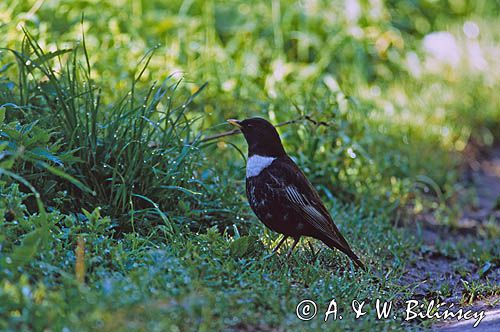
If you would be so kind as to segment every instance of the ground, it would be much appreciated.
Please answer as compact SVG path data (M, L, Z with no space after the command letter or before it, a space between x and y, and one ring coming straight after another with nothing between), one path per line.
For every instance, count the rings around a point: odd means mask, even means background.
M378 298L400 305L407 299L450 301L460 306L498 306L500 253L498 213L498 147L500 138L500 8L498 1L478 0L367 1L353 0L261 0L249 1L163 0L70 1L2 0L0 8L0 330L13 331L220 331L287 331L440 329L437 320L377 319L373 303ZM368 272L354 271L345 255L314 240L303 239L289 261L284 257L291 241L275 256L268 255L280 237L263 226L249 208L245 195L246 144L240 135L220 135L232 129L225 119L259 116L284 125L278 128L286 149L317 189L341 232L368 267ZM343 320L323 322L321 315L307 322L297 319L296 306L304 299L313 299L323 311L334 298L342 309ZM367 302L367 314L358 320L348 309L354 299Z
M500 285L500 266L479 266L470 261L467 257L455 257L444 254L437 248L446 243L459 243L466 248L471 241L481 247L481 242L486 240L479 233L484 224L490 222L498 223L500 214L498 203L500 198L500 148L496 147L486 152L468 156L464 174L464 187L475 191L477 199L473 203L465 205L457 225L452 230L438 223L434 217L429 215L419 216L414 225L414 230L419 232L428 252L419 257L415 257L404 276L403 283L414 286L414 295L423 298L435 293L443 302L461 305L476 311L485 310L486 319L477 327L473 329L470 322L447 322L434 324L433 329L437 331L479 331L497 331L500 327L500 295L480 295L472 294L468 296L464 293L469 291L467 283L481 282L485 280L492 285ZM466 276L462 271L478 271ZM470 299L463 304L463 297ZM443 294L444 287L448 291Z

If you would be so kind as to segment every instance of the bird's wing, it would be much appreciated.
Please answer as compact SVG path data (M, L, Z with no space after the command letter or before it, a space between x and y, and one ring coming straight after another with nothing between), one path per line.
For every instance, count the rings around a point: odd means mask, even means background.
M338 247L351 251L348 244L334 223L329 213L323 204L319 195L307 178L290 158L286 157L279 163L279 167L269 167L268 172L273 182L267 184L269 189L273 190L278 196L285 197L285 201L303 220L307 222L324 235L331 239Z

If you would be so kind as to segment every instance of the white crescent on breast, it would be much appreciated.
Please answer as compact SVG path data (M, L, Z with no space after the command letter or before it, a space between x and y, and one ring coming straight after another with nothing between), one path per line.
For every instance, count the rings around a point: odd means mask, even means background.
M274 157L268 157L257 155L253 155L248 159L246 169L246 177L248 178L259 175L263 169L264 169L270 165L276 158Z

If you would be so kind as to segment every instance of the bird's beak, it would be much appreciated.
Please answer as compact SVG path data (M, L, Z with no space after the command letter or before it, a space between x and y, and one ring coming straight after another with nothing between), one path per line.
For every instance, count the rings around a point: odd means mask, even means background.
M235 119L228 119L227 122L241 129L242 127L241 122Z

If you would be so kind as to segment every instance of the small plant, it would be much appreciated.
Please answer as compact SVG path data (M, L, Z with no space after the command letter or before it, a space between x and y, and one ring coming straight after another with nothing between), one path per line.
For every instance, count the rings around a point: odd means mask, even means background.
M59 192L64 192L70 197L61 208L68 211L101 206L106 212L121 221L124 229L130 229L129 221L140 218L141 222L146 223L148 219L170 223L169 216L162 211L175 211L181 199L188 199L182 204L197 204L198 191L203 188L193 175L200 158L191 127L195 119L189 119L185 114L193 100L203 89L205 84L180 104L174 101L174 94L180 82L169 75L162 83L155 83L144 93L139 92L137 86L153 54L152 50L140 61L141 69L133 76L130 91L110 106L103 106L101 99L100 90L90 76L91 69L85 43L79 48L45 53L27 32L22 52L10 50L16 57L20 74L18 87L20 99L3 107L11 111L14 105L23 110L26 118L39 118L34 123L18 128L25 136L14 136L16 132L6 127L4 131L11 146L22 145L25 150L35 144L35 149L28 151L32 157L40 160L35 166L41 165L51 172L69 179L76 187L61 182L53 183L51 179L36 177L37 187L44 188L43 197L57 197ZM25 165L19 165L25 176L32 176L34 169ZM63 72L56 72L53 67L56 60L62 65ZM57 150L65 151L56 157L53 153ZM80 62L80 50L83 54L83 67ZM43 127L53 127L51 134ZM40 146L51 146L43 150ZM56 165L48 165L47 160ZM42 76L48 79L42 82Z

